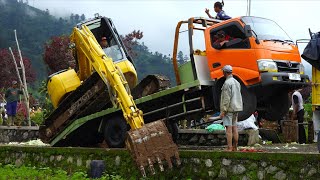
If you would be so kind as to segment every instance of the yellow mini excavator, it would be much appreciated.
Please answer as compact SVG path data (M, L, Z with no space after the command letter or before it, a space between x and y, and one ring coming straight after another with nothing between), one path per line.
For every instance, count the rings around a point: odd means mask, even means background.
M180 164L179 156L177 146L173 141L171 136L162 120L153 121L145 124L143 117L143 112L137 108L129 90L137 84L137 77L135 69L133 65L126 57L125 49L121 40L109 18L99 16L75 27L70 38L71 41L70 46L76 59L76 68L63 71L51 75L48 81L48 93L57 112L45 121L46 125L40 128L40 136L43 140L51 143L51 140L63 125L68 124L70 119L80 112L80 110L90 106L85 104L89 98L101 101L94 104L103 104L102 99L94 95L100 92L99 88L104 87L103 91L107 91L107 97L110 99L104 99L105 102L109 102L109 106L120 107L122 111L125 121L130 125L126 141L125 143L143 176L146 176L145 166L149 166L149 170L153 175L155 172L153 164L158 163L161 171L164 170L162 161L165 160L170 168L172 167L171 158L175 158L178 165ZM100 78L92 80L93 84L102 80L99 86L92 86L87 90L77 90L84 86L94 74ZM102 37L109 41L109 47L103 49L96 40ZM73 98L76 100L64 100L76 95L73 94L84 94L79 98ZM82 131L90 137L90 130L88 129ZM67 107L59 108L64 104L71 104ZM106 123L109 123L107 118Z

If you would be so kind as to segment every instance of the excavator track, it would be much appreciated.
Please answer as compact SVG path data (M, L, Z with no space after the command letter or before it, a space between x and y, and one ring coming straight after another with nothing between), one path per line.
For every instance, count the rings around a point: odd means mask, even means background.
M145 77L131 92L134 99L137 99L157 92L168 88L170 87L170 80L166 76L157 74L153 74Z
M97 73L95 73L87 79L83 84L72 93L69 94L60 104L58 108L53 111L45 121L44 125L40 127L39 132L40 137L43 142L49 143L68 125L77 119L85 116L99 111L105 108L109 105L112 106L111 102L105 100L109 99L108 96L107 88Z

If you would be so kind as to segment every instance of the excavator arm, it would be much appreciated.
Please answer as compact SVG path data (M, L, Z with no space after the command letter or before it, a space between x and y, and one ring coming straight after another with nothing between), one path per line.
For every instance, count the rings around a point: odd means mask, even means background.
M133 100L132 96L128 93L127 82L123 77L119 68L117 68L112 59L105 54L96 40L94 36L87 26L83 25L81 29L75 27L71 36L71 42L76 45L77 52L78 57L86 57L79 60L79 66L89 66L88 68L93 67L98 74L99 74L103 81L115 91L117 97L114 103L119 105L123 112L124 117L132 129L137 129L143 127L144 123L142 116L142 111L137 108Z
M179 166L180 162L177 146L173 141L171 136L162 120L154 121L145 125L144 123L142 111L137 108L129 91L128 84L121 71L113 62L111 58L106 55L87 26L83 25L80 28L74 27L71 37L71 43L75 45L75 51L77 54L79 67L83 70L78 72L78 77L88 77L89 73L92 67L97 72L108 87L108 91L112 91L116 98L113 103L120 106L123 112L123 115L128 124L130 125L131 129L128 133L128 137L126 141L126 146L131 153L143 176L147 176L144 167L148 166L153 175L155 172L153 166L154 163L158 163L162 172L163 169L162 160L166 160L170 169L172 166L171 157L175 157Z

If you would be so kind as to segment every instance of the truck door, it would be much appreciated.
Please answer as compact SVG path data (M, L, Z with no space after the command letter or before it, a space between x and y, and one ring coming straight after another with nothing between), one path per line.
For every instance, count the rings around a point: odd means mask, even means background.
M205 33L206 39L206 47L208 60L208 64L210 71L210 75L212 79L220 79L223 75L221 69L224 66L228 64L233 67L233 74L243 81L244 84L247 85L254 84L254 82L259 76L259 72L257 72L257 66L256 55L254 49L251 45L252 39L245 36L244 30L241 24L236 21L235 21L220 25L220 23L207 29ZM219 49L214 48L212 44L217 43L217 34L221 33L222 30L225 34L225 37L228 42Z

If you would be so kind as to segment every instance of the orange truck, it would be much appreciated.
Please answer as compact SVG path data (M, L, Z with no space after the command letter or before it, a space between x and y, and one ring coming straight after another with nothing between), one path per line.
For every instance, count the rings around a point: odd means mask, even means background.
M179 137L179 130L177 125L179 121L187 120L189 127L196 120L200 120L204 115L213 114L220 110L219 103L221 90L224 80L221 69L226 64L233 66L234 77L241 83L244 106L244 111L239 114L239 120L243 120L249 117L253 112L258 111L261 117L270 120L280 120L288 110L288 91L303 87L308 84L309 80L308 76L304 74L304 70L297 47L283 30L273 21L267 19L255 17L241 17L223 21L212 19L192 17L187 20L178 22L175 34L172 60L177 84L170 87L167 79L161 76L148 76L133 88L129 86L131 94L137 107L143 111L143 118L146 124L159 119L164 120L175 141ZM105 141L109 147L123 147L129 128L122 113L121 108L113 106L109 99L114 99L114 94L108 91L109 87L105 86L97 74L93 72L76 90L67 94L50 116L46 118L44 125L40 127L40 138L53 146L94 146ZM121 68L120 64L128 61L133 62L126 50L116 29L110 18L104 17L97 17L82 23L90 29L97 40L101 38L101 34L106 34L115 45L119 46L121 58L114 59L114 63ZM213 47L217 33L222 30L231 37L228 42L219 49ZM189 59L184 62L177 63L177 56L181 42L188 47ZM129 82L136 80L135 76L130 76L123 70L124 78ZM122 66L130 67L134 73L134 66ZM51 94L51 99L55 98Z
M219 110L219 101L221 88L224 80L221 68L229 63L233 68L233 75L242 84L242 92L244 104L244 110L240 115L239 119L244 119L257 110L261 117L268 120L280 120L287 112L289 108L288 91L306 86L309 82L308 76L304 74L304 69L297 46L277 23L271 20L263 18L247 16L234 18L224 21L199 18L192 18L187 21L181 21L177 28L176 32L175 49L173 58L176 59L179 35L177 32L184 23L188 23L189 40L191 59L194 58L194 54L197 53L208 59L207 60L211 79L216 81L214 97L215 108ZM216 49L212 46L217 40L217 33L222 30L231 39L220 48ZM198 40L195 36L195 31L203 31L204 35L205 51L197 50L193 41ZM178 73L178 65L175 59L174 64L177 83L181 85L180 74Z

